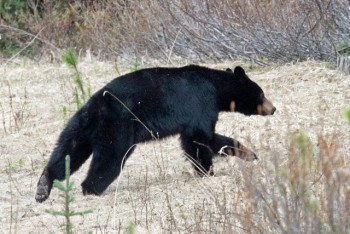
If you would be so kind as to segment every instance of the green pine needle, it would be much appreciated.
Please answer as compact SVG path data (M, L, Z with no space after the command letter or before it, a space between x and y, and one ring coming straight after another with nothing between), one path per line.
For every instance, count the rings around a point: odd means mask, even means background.
M75 69L77 68L77 62L78 60L76 55L74 51L72 51L74 50L70 48L68 49L63 53L62 58L63 62L65 63L69 66Z
M74 197L69 193L74 189L74 184L70 179L70 156L67 155L65 161L65 184L57 180L54 180L53 185L53 186L61 191L60 197L62 197L64 207L63 210L46 209L45 212L46 212L54 216L61 216L65 217L65 221L66 220L64 225L65 229L64 229L66 234L68 234L73 233L72 228L73 230L73 226L70 217L79 215L83 215L88 214L94 212L90 209L82 211L77 211L71 210L70 206L73 201L74 201Z

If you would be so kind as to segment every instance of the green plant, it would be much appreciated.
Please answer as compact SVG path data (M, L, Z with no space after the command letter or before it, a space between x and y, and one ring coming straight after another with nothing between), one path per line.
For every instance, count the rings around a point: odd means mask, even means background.
M22 168L23 168L25 164L25 160L21 158L22 159L16 160L8 160L6 164L3 168L1 168L0 172L7 172L5 173L17 172Z
M25 16L27 8L26 5L26 0L3 0L1 1L0 2L0 18L7 22L15 23L15 26L19 28L24 28L25 24Z
M339 44L339 48L338 51L343 55L349 56L350 54L350 43L344 42Z
M130 68L130 72L134 72L140 70L142 67L139 59L137 58L135 58L132 62L132 64Z
M74 112L80 109L91 95L91 87L84 84L81 74L78 69L78 59L75 53L72 49L68 49L63 53L62 58L63 62L69 66L67 67L69 67L74 70L74 73L72 77L73 78L74 88L73 95L73 99L72 103L74 103L76 108L71 112ZM67 107L63 107L63 113L67 118L67 114L69 109Z
M27 31L31 31L32 24L31 20L37 17L34 12L38 12L36 5L34 1L18 0L0 0L0 19L1 23L0 30L0 54L5 58L9 58L19 53L23 52L22 55L29 56L37 55L39 43L32 38Z
M74 200L74 197L70 195L70 191L72 191L74 184L70 179L70 157L68 154L65 159L65 185L59 181L54 179L53 186L54 187L58 189L63 193L59 196L64 199L63 200L63 204L64 204L63 210L46 209L45 212L55 216L64 216L65 218L65 233L67 234L72 233L72 223L70 219L72 216L83 215L90 213L92 213L92 209L81 211L77 211L71 210L70 205Z
M130 222L127 227L127 234L132 234L136 233L135 230L135 224L132 222Z
M345 117L349 124L350 124L350 108L346 110L344 114Z

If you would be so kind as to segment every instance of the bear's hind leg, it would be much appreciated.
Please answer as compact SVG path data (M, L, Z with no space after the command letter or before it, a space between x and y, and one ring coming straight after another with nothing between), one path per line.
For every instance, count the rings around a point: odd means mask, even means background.
M133 152L135 146L131 144L126 147L117 142L108 142L102 143L100 142L93 150L93 158L86 178L81 185L82 189L84 195L91 194L98 195L102 194L113 181L117 178L121 171L121 169L129 155Z

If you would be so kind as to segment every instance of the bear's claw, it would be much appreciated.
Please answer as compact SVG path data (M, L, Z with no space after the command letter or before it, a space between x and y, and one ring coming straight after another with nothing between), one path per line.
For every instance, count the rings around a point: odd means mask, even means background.
M252 151L243 145L237 142L234 142L234 147L229 146L225 146L220 149L219 154L227 156L236 156L241 159L247 161L251 161L258 160L258 158L256 154ZM235 146L238 145L238 147Z
M241 144L239 147L239 150L237 154L237 157L246 161L251 161L258 160L258 158L256 154Z

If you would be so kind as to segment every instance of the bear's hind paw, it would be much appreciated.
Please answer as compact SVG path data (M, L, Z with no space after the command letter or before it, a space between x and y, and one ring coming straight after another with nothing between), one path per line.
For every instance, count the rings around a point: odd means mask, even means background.
M49 197L52 186L52 184L50 181L47 169L44 169L44 170L39 180L37 185L37 189L36 193L35 198L37 202L41 203L47 199Z

